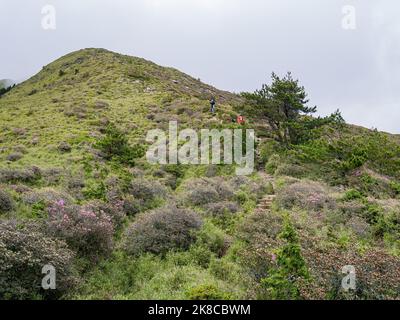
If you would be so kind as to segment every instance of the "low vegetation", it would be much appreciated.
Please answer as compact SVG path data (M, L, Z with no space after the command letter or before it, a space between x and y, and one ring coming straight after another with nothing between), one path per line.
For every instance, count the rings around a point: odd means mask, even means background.
M308 106L306 90L289 74L283 77L274 74L271 82L255 92L238 95L218 90L173 69L160 67L146 60L120 55L101 49L86 49L69 54L44 67L38 74L4 94L0 100L0 299L388 299L400 299L400 137L345 124L338 111L325 118L312 117L317 108ZM169 120L177 120L182 128L241 128L231 121L239 114L246 115L246 126L255 128L258 138L256 171L248 177L235 176L234 165L149 165L143 156L147 146L144 137L149 129L167 129ZM42 290L42 269L45 264L52 264L57 270L57 290ZM356 268L357 290L345 291L341 285L343 267L350 264ZM209 96L217 99L216 115L209 114ZM260 206L267 195L272 202Z

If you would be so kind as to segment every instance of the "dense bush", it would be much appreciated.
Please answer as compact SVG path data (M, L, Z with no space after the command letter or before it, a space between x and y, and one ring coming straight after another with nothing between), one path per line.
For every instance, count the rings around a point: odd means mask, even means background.
M133 180L129 188L129 193L136 198L146 201L150 201L156 199L156 198L165 196L166 192L166 188L162 184L156 180L137 179Z
M66 243L60 240L49 238L43 234L38 226L34 224L0 221L0 299L23 299L54 298L58 297L64 293L75 284L76 279L73 275L73 269L72 264L74 255L72 251L68 249ZM56 268L56 290L42 290L41 283L43 278L42 269L47 263Z
M92 205L81 206L65 204L63 200L59 200L51 205L48 209L49 216L47 223L47 229L49 234L65 240L69 245L81 254L96 258L100 255L107 254L111 251L113 244L113 238L114 228L112 218L105 213L101 208L96 208Z
M202 223L200 218L194 212L184 209L173 207L163 207L150 213L144 214L127 229L126 236L125 249L129 254L136 255L147 252L164 255L171 249L188 249L191 243L195 242L196 236L195 231L199 229Z
M316 175L330 182L342 184L346 182L346 176L355 170L365 166L381 174L397 178L399 178L400 168L400 146L394 139L387 134L364 129L355 131L351 126L337 132L333 130L317 139L312 140L304 144L293 147L286 155L295 162L309 165L311 163Z
M205 285L200 285L196 287L194 287L188 290L186 294L188 299L191 300L228 300L232 299L232 297L229 293L221 291L220 289L213 284L203 284Z
M214 254L220 258L226 254L232 242L232 238L226 234L220 229L210 222L206 222L202 228L198 233L197 239L196 246L206 248L210 252Z
M16 169L0 169L0 182L9 183L23 182L26 183L33 183L40 179L42 175L42 173L40 169L36 167L33 167L29 168L20 170Z
M283 163L279 165L275 171L275 175L280 176L289 176L299 178L304 177L306 174L306 169L302 166L294 164Z
M46 205L55 202L60 199L63 199L64 203L65 203L69 204L73 202L73 198L66 193L52 188L44 188L42 189L29 191L23 194L22 197L23 202L27 204L32 205L41 202L45 203Z
M213 203L219 200L220 200L219 197L218 193L214 188L203 185L204 186L198 186L195 190L189 191L189 193L187 196L188 202L193 205L204 205L209 203Z
M325 208L332 209L336 207L335 201L328 193L325 187L317 182L307 181L301 181L288 186L279 192L277 199L278 203L283 207L289 209L294 207L298 207L311 210L321 210Z
M129 195L125 197L123 201L123 208L124 212L127 216L131 216L135 215L140 212L143 208L143 201L136 199L133 196Z
M132 209L132 213L135 213L136 209L135 208L139 211L150 209L156 207L161 200L167 195L167 191L166 187L162 185L159 181L155 180L148 180L141 178L132 181L129 187L128 192L133 198L130 203L126 203L126 208L130 207Z
M5 213L11 211L14 207L14 201L12 198L6 191L0 190L0 213Z
M266 172L270 174L274 174L281 163L282 160L278 154L273 154L268 160L265 166L265 168Z
M304 249L303 253L308 265L313 281L304 287L302 294L303 298L308 299L400 299L400 261L398 257L391 256L380 249L369 249L362 253L354 248L350 248L347 250L337 247L331 247L324 249L318 247L319 239L308 239L312 245L308 248ZM347 265L354 265L356 273L356 290L344 291L341 285L342 279L346 276L342 272L342 268Z
M96 148L101 150L105 159L109 160L114 159L126 164L134 165L134 160L143 156L144 154L144 150L143 146L138 145L134 147L130 146L128 142L128 139L124 133L117 128L114 124L111 123L106 126L105 132L105 136L100 140L99 140L95 146Z
M261 280L262 290L260 293L261 298L278 299L299 299L300 293L297 282L300 279L304 280L309 278L309 275L306 264L303 257L302 257L299 239L296 231L291 222L286 217L283 229L279 236L284 242L283 246L275 251L275 256L276 266L270 269L268 276Z
M211 216L220 217L226 215L231 215L236 213L240 210L240 206L235 202L229 201L223 201L221 202L211 203L206 206L206 210L207 214Z
M360 238L365 238L369 236L371 231L371 227L365 220L360 217L356 216L353 216L347 223L346 225Z
M193 205L198 206L202 206L208 204L226 200L230 200L234 198L234 193L230 185L221 178L203 178L191 180L184 184L184 188L186 191L184 196L187 203Z
M72 148L71 148L70 144L66 143L68 142L63 141L61 142L60 142L58 146L58 150L63 153L70 152Z
M245 217L239 228L237 236L244 245L238 249L238 255L242 264L249 275L256 283L260 282L262 278L268 276L268 270L275 265L273 250L282 244L282 240L277 237L282 230L283 220L282 215L271 211L261 212L263 211L256 211L256 212Z
M106 202L95 200L90 202L85 205L86 208L91 210L98 215L104 215L104 213L109 217L110 217L114 227L114 229L118 229L122 227L126 217L123 207L124 203L123 201L117 200L110 202Z
M348 201L362 199L365 197L364 194L359 191L354 189L349 189L351 190L346 191L345 195L343 196L343 200L346 201Z
M23 154L18 152L13 153L10 154L5 158L9 161L13 161L12 162L19 160L23 157Z

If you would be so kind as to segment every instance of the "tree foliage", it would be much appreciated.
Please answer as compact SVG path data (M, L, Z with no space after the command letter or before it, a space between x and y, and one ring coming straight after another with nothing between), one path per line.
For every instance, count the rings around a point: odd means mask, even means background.
M0 98L5 94L15 87L15 83L14 85L8 87L0 88Z
M298 236L293 226L288 217L286 216L282 232L279 236L286 243L276 251L276 267L269 270L269 275L261 280L261 284L266 290L266 297L274 299L297 299L299 296L299 291L296 282L300 279L308 279L309 275L306 264L301 254L301 249Z
M246 98L253 114L266 118L268 124L272 130L277 141L286 146L303 142L311 137L311 131L325 124L333 122L344 122L339 111L337 111L330 116L325 118L317 117L311 117L317 110L316 106L312 107L306 106L309 101L304 87L299 84L299 81L294 79L289 71L283 78L272 72L272 85L263 84L261 89L257 90L253 93L245 93L241 94Z
M95 147L99 149L103 152L104 158L108 160L117 160L122 163L134 165L134 159L142 157L144 154L144 147L137 145L133 147L129 145L127 136L121 131L112 123L107 125L105 132L105 136L99 141L97 143Z

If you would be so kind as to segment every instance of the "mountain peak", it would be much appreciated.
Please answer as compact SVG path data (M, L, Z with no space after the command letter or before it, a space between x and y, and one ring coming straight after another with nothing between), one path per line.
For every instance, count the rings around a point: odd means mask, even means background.
M38 93L45 90L47 96L58 90L65 92L79 91L75 94L85 92L91 96L107 94L111 98L112 94L120 95L125 94L129 96L137 91L136 89L154 93L159 92L167 93L177 97L195 97L202 100L207 100L213 95L222 103L228 103L241 101L237 95L217 89L173 68L163 67L145 59L121 54L100 48L86 48L68 54L43 67L40 72L20 85L14 92L19 97L28 95L33 92Z

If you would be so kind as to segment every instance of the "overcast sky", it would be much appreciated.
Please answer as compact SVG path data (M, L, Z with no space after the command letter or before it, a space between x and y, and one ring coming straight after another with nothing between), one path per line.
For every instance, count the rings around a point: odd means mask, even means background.
M281 74L291 71L305 86L312 104L317 105L321 114L325 115L339 108L348 122L400 134L400 2L396 0L159 0L0 0L0 26L2 33L0 56L0 78L25 79L37 73L42 66L71 51L89 47L100 47L121 53L143 57L162 65L175 67L218 88L236 92L253 91L269 80L272 71ZM45 30L42 26L42 8L46 5L53 5L56 10L56 30Z

